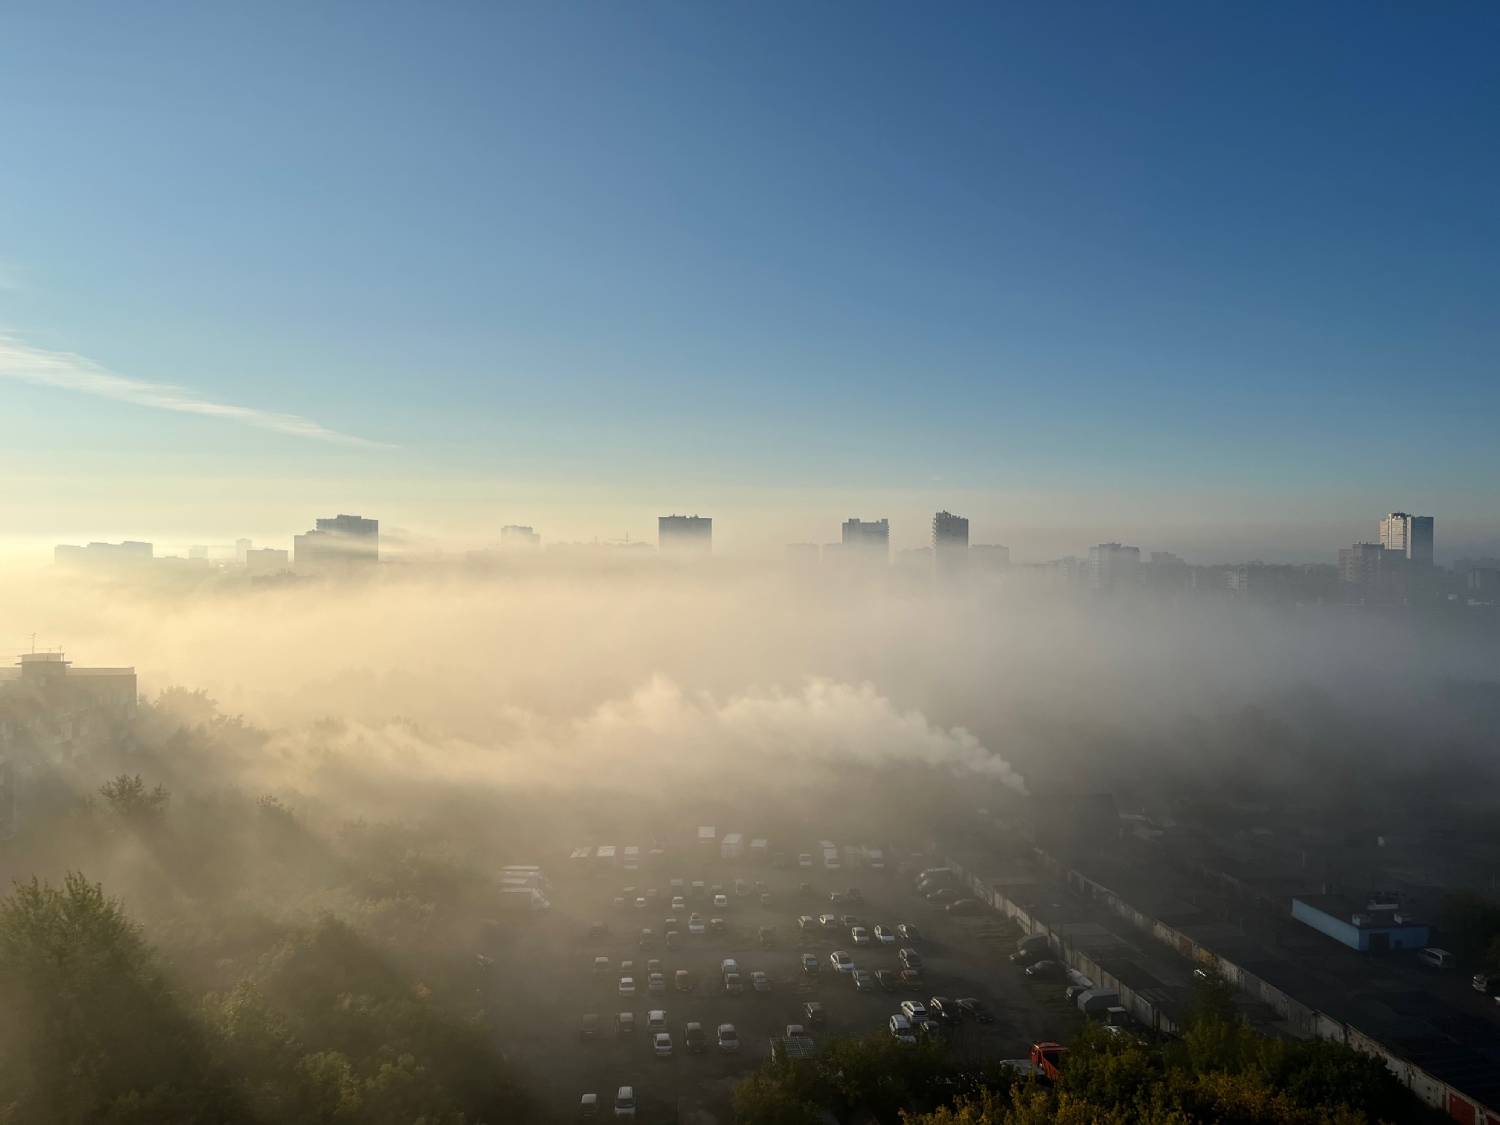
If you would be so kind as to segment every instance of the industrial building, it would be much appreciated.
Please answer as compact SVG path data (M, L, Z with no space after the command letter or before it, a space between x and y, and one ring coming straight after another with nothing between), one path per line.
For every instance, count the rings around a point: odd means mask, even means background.
M706 556L712 551L712 519L708 517L680 515L659 516L658 523L658 549L662 556L679 557Z
M1412 917L1394 897L1377 895L1361 902L1338 895L1301 895L1292 899L1291 914L1298 921L1353 949L1363 952L1377 953L1406 949L1420 949L1428 944L1429 926Z
M127 716L133 714L137 706L137 680L133 667L76 667L66 660L62 652L32 652L22 654L18 665L11 669L0 669L0 683L16 685L19 690L32 693L52 711L63 714L100 710Z

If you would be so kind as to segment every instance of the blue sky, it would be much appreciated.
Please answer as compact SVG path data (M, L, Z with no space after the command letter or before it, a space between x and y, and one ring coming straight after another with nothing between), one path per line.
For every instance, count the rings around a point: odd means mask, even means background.
M1038 558L1111 536L1208 554L1224 527L1256 525L1267 557L1330 554L1393 506L1427 511L1477 541L1500 536L1497 348L1500 10L1493 5L444 4L48 5L11 5L0 45L0 117L9 153L0 182L0 329L27 354L71 353L127 379L175 385L197 400L301 417L372 444L348 444L16 378L0 378L1 468L17 483L0 507L10 537L290 535L331 510L364 510L421 535L483 539L503 522L534 522L552 539L650 532L658 510L713 511L728 546L770 550L791 539L832 539L846 515L891 515L898 544L921 540L923 512L968 509L982 537Z

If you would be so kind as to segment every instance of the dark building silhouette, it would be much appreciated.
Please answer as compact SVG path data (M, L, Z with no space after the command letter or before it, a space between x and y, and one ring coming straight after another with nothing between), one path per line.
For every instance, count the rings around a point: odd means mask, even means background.
M694 515L670 515L658 517L658 549L663 556L682 557L709 555L712 549L712 518Z
M315 570L375 565L379 558L379 521L355 515L341 514L335 517L317 519L315 530L294 537L294 564L297 570Z
M59 652L34 652L22 654L17 668L0 671L0 681L36 698L51 712L61 716L99 710L122 715L134 714L137 704L137 681L134 667L111 668L75 667Z
M884 518L874 521L864 521L852 517L843 523L841 544L846 557L865 562L885 564L889 562L889 520Z
M934 570L938 577L948 577L964 573L968 567L969 543L969 522L967 518L955 515L945 510L934 514L932 525L932 542Z

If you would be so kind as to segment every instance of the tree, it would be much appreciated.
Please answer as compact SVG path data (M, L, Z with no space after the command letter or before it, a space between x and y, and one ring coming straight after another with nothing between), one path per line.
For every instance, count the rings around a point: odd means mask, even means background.
M201 1029L178 1010L155 965L151 951L117 903L78 873L68 873L61 889L32 878L0 903L0 1012L0 1102L15 1107L17 1120L71 1123L221 1120L231 1116L227 1086L212 1073Z
M781 1068L766 1067L736 1085L733 1097L734 1122L738 1125L820 1125L824 1118L823 1112L816 1103L808 1100L796 1089L791 1075Z
M160 784L148 791L140 775L128 775L122 774L101 786L100 791L111 811L123 821L137 827L158 822L164 814L170 797L169 792Z

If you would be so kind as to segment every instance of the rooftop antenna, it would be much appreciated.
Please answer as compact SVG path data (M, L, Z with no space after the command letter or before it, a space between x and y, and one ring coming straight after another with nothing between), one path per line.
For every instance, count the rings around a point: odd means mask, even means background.
M37 634L33 631L30 635L31 642L31 646L30 650L33 655L36 651L36 642Z

